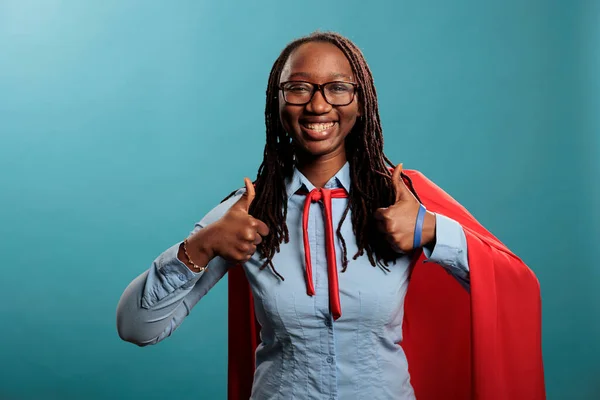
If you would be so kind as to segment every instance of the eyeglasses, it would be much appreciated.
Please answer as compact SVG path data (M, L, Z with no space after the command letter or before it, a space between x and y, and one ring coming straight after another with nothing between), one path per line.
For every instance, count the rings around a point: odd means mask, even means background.
M304 105L309 103L318 89L328 104L335 106L344 106L350 104L354 99L358 84L347 82L334 81L322 84L318 84L302 81L289 81L280 83L279 88L283 93L283 96L286 103L294 105Z

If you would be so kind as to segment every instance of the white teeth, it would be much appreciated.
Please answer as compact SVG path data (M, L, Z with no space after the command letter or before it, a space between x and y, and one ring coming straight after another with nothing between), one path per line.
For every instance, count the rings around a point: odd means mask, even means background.
M334 126L336 122L332 122L328 123L309 123L304 125L309 129L316 131L322 131L330 128Z

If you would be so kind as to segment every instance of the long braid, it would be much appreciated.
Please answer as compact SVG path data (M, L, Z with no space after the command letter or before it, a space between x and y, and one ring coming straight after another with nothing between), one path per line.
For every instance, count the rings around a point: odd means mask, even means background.
M261 269L269 266L276 275L284 279L275 269L272 261L282 242L289 243L289 231L286 223L287 211L287 197L285 180L292 176L294 168L294 152L291 138L284 130L279 117L279 79L283 68L291 53L302 44L309 42L327 42L336 45L345 55L349 61L359 86L358 93L362 108L362 114L346 139L346 151L350 166L351 186L348 203L337 230L337 234L342 246L343 272L348 266L346 242L341 234L341 228L348 213L352 209L351 220L358 250L353 260L366 253L371 265L387 269L388 262L398 257L377 228L372 216L377 208L390 206L395 201L395 193L390 170L394 165L383 153L383 137L373 77L361 51L348 39L336 33L326 32L318 32L296 40L287 45L275 62L270 72L266 94L265 120L266 130L266 141L263 160L259 168L255 182L256 196L250 207L249 213L267 224L271 232L257 248L265 259ZM409 189L416 195L409 178L403 175L409 184Z

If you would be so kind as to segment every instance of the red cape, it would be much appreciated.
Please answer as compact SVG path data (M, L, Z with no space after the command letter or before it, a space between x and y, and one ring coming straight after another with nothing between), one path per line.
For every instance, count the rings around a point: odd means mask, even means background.
M453 219L462 225L467 241L471 288L470 294L438 265L424 262L422 253L416 262L406 296L402 346L406 353L412 383L418 400L460 399L507 400L545 400L545 391L541 345L541 304L539 283L532 271L504 245L481 225L463 206L417 171L405 170L421 200L428 210ZM249 285L242 268L236 267L229 270L229 328L228 400L246 399L250 398L255 366L255 350L260 340L260 326L255 318L253 301Z

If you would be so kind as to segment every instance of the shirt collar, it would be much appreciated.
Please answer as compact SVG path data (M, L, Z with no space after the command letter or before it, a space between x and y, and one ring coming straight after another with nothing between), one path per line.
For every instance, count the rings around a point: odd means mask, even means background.
M286 190L288 198L289 198L300 189L303 188L309 191L313 190L315 187L295 166L292 177L286 179ZM347 161L342 168L326 183L324 187L329 189L338 188L344 188L348 193L350 190L350 184L351 184L349 163Z

